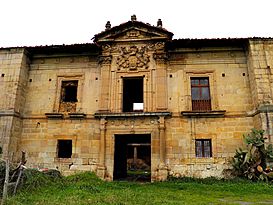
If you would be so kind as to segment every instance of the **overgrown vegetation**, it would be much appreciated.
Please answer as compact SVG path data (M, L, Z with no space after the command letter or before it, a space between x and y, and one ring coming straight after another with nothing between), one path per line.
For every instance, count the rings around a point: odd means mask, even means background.
M264 136L264 131L262 130L252 129L249 134L244 135L244 141L246 145L245 148L241 148L237 149L235 155L232 160L232 164L236 175L241 177L245 177L249 179L254 180L273 181L273 169L268 164L273 161L273 147L270 143L266 148L265 142L266 138Z
M12 205L64 205L109 204L129 205L134 204L185 204L189 205L194 204L255 204L261 203L268 204L273 204L273 185L261 182L255 183L243 179L225 180L218 180L213 178L203 179L194 179L190 178L172 179L170 181L151 183L137 183L121 181L105 182L99 179L93 173L87 172L67 177L57 178L47 177L42 179L43 183L36 183L35 180L41 180L40 175L34 178L29 179L28 186L24 188L14 197L8 199L7 204Z
M62 180L62 176L58 170L46 170L42 172L37 170L38 169L25 169L23 172L22 176L19 181L19 188L22 190L28 191L34 189L40 189L38 188L43 187L46 185L51 185L56 181ZM12 165L10 165L9 172L9 179L8 194L11 195L13 194L14 190L15 183L18 178L18 169L17 169ZM2 196L3 192L2 194L5 179L6 165L5 161L0 161L0 196Z

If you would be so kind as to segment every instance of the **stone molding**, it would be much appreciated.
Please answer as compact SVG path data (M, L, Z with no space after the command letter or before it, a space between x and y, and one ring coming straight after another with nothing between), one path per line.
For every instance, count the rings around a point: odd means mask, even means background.
M212 118L219 117L224 117L224 116L226 112L226 110L213 110L209 111L182 111L181 114L182 116L189 117L208 117Z
M133 113L134 112L130 113L95 113L95 115L93 116L100 118L111 118L128 117L141 117L158 116L170 116L173 114L170 112L137 112Z

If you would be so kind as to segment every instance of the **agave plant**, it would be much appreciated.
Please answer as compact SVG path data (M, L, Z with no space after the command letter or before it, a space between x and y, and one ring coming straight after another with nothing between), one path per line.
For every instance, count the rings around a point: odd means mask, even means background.
M236 150L235 154L232 160L232 164L236 175L246 177L253 180L263 180L268 181L269 179L273 179L273 170L266 166L268 161L273 161L273 147L270 143L266 149L265 144L266 137L265 139L263 130L258 130L253 128L250 133L244 135L244 141L246 144L245 149L240 148Z

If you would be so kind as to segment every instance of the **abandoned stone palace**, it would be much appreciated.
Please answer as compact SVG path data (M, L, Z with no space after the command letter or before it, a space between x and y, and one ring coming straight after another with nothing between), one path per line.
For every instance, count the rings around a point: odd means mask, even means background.
M107 180L125 179L136 170L147 173L151 181L164 180L169 176L190 176L194 177L223 176L223 170L230 168L230 158L234 156L235 150L243 145L243 134L249 132L251 128L264 129L268 144L273 142L273 39L269 38L190 39L172 39L173 34L162 27L160 18L155 26L141 22L133 15L130 21L114 27L108 21L105 30L94 36L93 43L67 45L0 48L0 142L4 158L9 157L14 163L20 159L21 151L26 151L27 167L42 169L46 168L59 170L66 175L78 171L93 171L100 177Z

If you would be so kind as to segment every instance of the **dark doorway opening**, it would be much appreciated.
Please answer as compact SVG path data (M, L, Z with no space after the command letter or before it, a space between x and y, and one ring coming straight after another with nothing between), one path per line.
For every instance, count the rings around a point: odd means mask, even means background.
M151 181L151 134L126 134L124 135L115 135L115 142L114 165L114 180L142 181Z
M132 77L130 78L124 78L123 81L123 112L143 111L143 77L139 78ZM141 104L142 102L142 108L141 106L140 102Z

